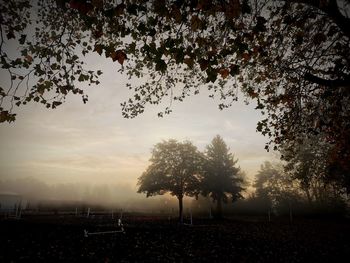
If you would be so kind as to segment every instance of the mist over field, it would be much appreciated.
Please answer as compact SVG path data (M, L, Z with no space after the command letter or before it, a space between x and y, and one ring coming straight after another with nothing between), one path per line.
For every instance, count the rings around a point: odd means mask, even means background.
M133 211L144 212L150 212L155 209L159 210L165 207L169 209L176 207L176 202L170 196L156 197L146 199L144 195L136 193L137 188L128 184L100 184L100 185L85 183L81 184L75 183L48 184L31 177L25 178L0 180L0 194L19 194L25 202L30 204L31 208L35 208L40 204L44 204L48 207L62 206L87 205L93 205L108 208L115 208Z

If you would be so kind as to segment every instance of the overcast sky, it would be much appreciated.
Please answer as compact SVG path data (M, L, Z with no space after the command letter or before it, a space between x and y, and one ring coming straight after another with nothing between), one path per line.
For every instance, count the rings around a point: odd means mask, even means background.
M238 163L248 176L252 177L264 161L272 158L275 154L269 154L263 149L267 138L256 132L256 123L261 117L260 113L254 110L254 105L245 105L241 96L239 101L230 108L222 111L218 109L217 104L204 92L199 95L190 97L183 102L173 104L173 113L162 118L157 118L157 112L163 108L153 106L146 108L145 113L133 119L122 119L120 104L132 93L125 87L126 79L117 72L120 65L97 56L89 61L91 68L99 68L104 71L100 86L86 89L90 99L87 104L83 104L80 96L69 96L64 104L54 110L48 110L42 105L28 105L19 109L17 119L15 123L0 125L0 180L23 177L32 177L49 184L63 183L116 184L127 185L134 189L138 178L148 165L151 149L156 143L172 138L179 140L190 140L202 151L217 133L222 136L239 162Z

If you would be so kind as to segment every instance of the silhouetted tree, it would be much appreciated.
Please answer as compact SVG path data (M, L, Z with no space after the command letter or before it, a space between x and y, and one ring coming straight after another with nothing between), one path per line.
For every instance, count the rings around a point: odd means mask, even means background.
M147 197L155 195L161 195L168 192L172 195L177 197L179 204L179 221L183 223L183 199L185 195L190 196L198 196L199 192L199 173L202 161L202 157L198 150L192 143L187 141L182 143L175 140L169 140L156 144L152 151L151 163L145 172L139 177L138 182L139 187L138 192L141 193L146 193Z
M273 208L281 211L287 209L287 210L291 209L291 205L301 200L300 187L299 182L292 179L288 174L284 173L283 167L281 164L277 165L272 165L270 162L266 161L260 168L258 172L255 176L255 181L253 185L255 189L255 198L260 199L263 204L264 204L266 211L270 210Z
M310 204L316 201L320 203L329 202L331 198L332 200L341 199L341 195L347 191L344 187L345 183L343 181L347 179L345 174L337 174L329 170L329 167L324 160L328 158L333 150L332 145L321 140L318 135L305 139L303 144L291 151L289 147L284 151L282 151L285 162L285 169L291 178L299 181L301 189L304 191Z
M205 196L210 196L217 205L217 216L222 218L222 202L226 203L230 200L233 202L242 197L241 192L245 189L242 187L244 182L243 175L240 170L240 168L235 166L238 160L234 160L233 156L223 139L218 135L212 139L211 144L206 147L205 156L205 161L203 165L203 170L201 184L202 194Z
M253 186L255 189L255 197L261 200L264 205L265 212L266 211L272 208L272 204L271 191L272 189L270 181L275 178L279 177L279 172L275 170L269 162L265 162L260 168L258 172L255 176L255 178Z

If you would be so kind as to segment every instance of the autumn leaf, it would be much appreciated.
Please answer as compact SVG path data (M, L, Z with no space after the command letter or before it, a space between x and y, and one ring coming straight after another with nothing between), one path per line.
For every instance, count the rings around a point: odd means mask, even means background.
M103 8L103 0L92 0L91 2L94 7L102 9L100 8Z
M329 4L330 6L329 1L325 0L320 0L319 3L320 10L321 9L329 7L328 6Z
M239 17L241 12L240 0L230 0L226 9L225 15L227 19L234 19Z
M214 57L217 55L217 50L215 48L211 49L211 50L207 52L207 55L209 58Z
M100 29L98 30L97 30L93 32L93 36L97 39L101 37L103 35L103 31Z
M81 13L85 15L89 12L94 8L92 4L87 2L83 2L76 0L71 0L69 4L70 6L70 8L78 10Z
M122 4L117 5L117 6L114 11L114 13L116 16L120 16L124 14L124 10L126 6L124 6L126 5L122 3Z
M194 62L192 58L186 58L185 57L184 62L189 68L193 68Z
M200 18L196 15L193 15L191 18L191 29L194 31L198 30L201 26L202 22Z
M242 57L245 62L249 61L250 57L251 56L247 53L243 53L242 56Z
M174 18L177 23L180 23L182 20L182 15L180 9L175 5L173 5L172 8L171 12L171 16Z
M80 9L79 10L82 14L86 15L87 14L91 11L93 10L93 6L89 3L85 3L87 4L82 4Z
M252 98L257 98L259 94L256 92L251 88L249 88L248 92L247 90L248 95Z
M225 79L229 76L230 72L231 71L225 68L221 69L220 68L219 72L222 78Z
M164 0L155 0L153 3L154 12L158 15L161 16L165 16L165 15L167 11L166 5L166 1Z
M26 57L25 55L25 59L29 62L32 62L33 60L32 56L28 55Z
M284 104L293 102L293 98L294 99L291 95L284 94L286 95L281 95L281 99L280 99L283 104L284 102Z
M101 55L103 50L103 46L100 44L96 44L94 50L95 51L100 55Z
M80 5L79 1L75 0L71 0L69 4L70 8L74 9L78 9L80 6Z
M199 62L201 70L203 71L207 69L209 64L210 63L206 60L205 59L201 59Z
M127 57L125 53L121 50L119 50L111 52L110 57L112 58L113 62L117 60L122 66L123 64L125 59L127 59Z
M199 1L196 7L196 9L201 10L203 9L203 3L200 1Z

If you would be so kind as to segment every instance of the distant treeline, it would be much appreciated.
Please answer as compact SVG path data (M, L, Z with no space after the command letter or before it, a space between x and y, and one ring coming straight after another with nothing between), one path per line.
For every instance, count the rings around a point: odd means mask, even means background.
M334 170L330 170L326 158L330 146L325 143L321 143L314 138L293 151L281 149L282 159L281 163L273 164L267 161L263 164L255 176L254 181L249 184L233 156L223 139L218 134L207 147L204 152L199 152L195 146L189 141L181 142L170 140L156 144L152 151L151 164L138 180L139 192L144 193L148 196L159 195L169 193L177 198L179 203L179 218L182 222L183 214L183 207L182 200L184 196L197 197L202 196L201 201L192 201L197 212L211 213L215 216L221 217L223 212L233 214L264 214L270 216L299 214L310 215L346 215L349 201L347 190L342 179ZM240 200L249 185L254 189L244 201ZM226 205L229 201L235 202L234 204Z

